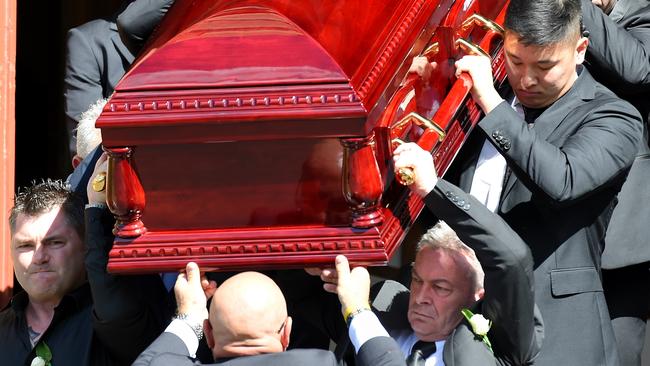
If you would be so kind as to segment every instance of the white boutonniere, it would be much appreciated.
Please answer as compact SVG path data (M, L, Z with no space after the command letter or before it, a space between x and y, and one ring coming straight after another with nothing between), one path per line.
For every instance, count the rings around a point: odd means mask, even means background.
M52 354L49 348L45 342L39 342L35 349L36 356L31 362L30 366L52 366L51 359L52 361Z
M462 314L467 320L471 326L473 331L488 347L492 351L491 343L488 338L487 334L492 324L492 322L484 317L482 314L476 314L472 313L469 309L462 309L461 312Z

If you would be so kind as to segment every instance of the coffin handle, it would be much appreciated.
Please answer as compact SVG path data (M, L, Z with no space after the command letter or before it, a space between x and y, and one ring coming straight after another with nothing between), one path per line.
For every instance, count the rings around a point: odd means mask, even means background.
M491 31L498 34L503 35L505 31L499 24L477 13L474 13L463 22L461 26L461 31L466 32L471 28L476 25L481 26L483 29Z

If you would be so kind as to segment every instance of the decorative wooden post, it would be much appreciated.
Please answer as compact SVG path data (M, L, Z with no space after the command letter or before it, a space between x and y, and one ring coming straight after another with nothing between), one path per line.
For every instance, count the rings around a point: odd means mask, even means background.
M110 210L116 217L116 222L113 231L114 235L123 238L131 238L139 236L146 233L147 229L140 219L145 206L145 198L144 191L132 162L132 149L128 147L121 148L103 148L109 154L107 181L107 203Z
M0 308L4 307L12 296L13 280L13 269L10 251L10 232L8 222L9 209L11 208L14 193L15 159L15 67L16 45L16 0L0 0L0 36L0 148L3 152L0 156L0 283Z
M340 140L344 149L343 164L343 191L345 199L352 211L352 226L356 228L366 228L378 225L384 220L380 205L383 188L383 184L374 151L374 132L367 137L363 138L355 138Z

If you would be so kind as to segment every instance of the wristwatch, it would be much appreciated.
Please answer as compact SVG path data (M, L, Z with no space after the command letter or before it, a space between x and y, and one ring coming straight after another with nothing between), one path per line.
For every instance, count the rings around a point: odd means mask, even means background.
M192 330L196 336L199 341L203 338L203 320L197 317L190 314L182 313L178 313L173 317L186 323Z

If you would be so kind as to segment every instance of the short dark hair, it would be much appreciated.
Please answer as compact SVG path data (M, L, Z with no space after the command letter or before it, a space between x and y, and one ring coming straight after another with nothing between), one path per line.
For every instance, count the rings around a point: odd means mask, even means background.
M580 0L511 0L507 9L504 25L507 31L515 32L520 37L519 41L526 45L543 46L560 42L566 40L571 34L580 34L580 29L582 17Z
M72 191L68 185L60 180L56 180L46 179L39 183L35 182L29 187L19 189L14 199L14 205L10 212L9 221L11 234L15 234L17 217L21 214L33 217L48 212L59 205L63 213L68 221L74 228L82 240L84 236L84 201L79 195Z

